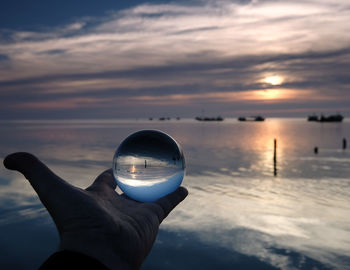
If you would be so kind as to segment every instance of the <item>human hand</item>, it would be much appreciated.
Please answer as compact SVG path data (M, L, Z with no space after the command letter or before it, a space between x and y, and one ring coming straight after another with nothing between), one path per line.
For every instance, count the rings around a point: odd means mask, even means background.
M55 222L60 238L60 249L82 253L98 260L110 269L139 269L142 263L153 246L160 224L170 211L188 195L186 188L180 187L174 192L154 202L141 203L130 199L124 195L120 195L115 191L116 183L111 170L107 170L98 176L91 186L84 190L70 184L56 175L45 165L34 156L28 153L15 153L5 157L4 164L7 169L19 171L27 178Z

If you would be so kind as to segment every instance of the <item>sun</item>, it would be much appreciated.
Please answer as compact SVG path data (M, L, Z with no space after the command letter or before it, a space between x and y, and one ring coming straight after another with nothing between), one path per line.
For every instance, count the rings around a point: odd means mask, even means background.
M265 77L263 81L268 84L276 86L274 85L280 85L282 84L284 80L283 77L279 76L275 75L277 76L269 76Z

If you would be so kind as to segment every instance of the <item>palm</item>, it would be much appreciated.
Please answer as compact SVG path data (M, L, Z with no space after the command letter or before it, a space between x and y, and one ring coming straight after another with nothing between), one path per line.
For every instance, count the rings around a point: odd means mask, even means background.
M116 184L110 170L105 172L98 176L92 185L85 190L73 186L57 176L35 157L26 153L17 153L6 157L4 163L7 168L20 171L28 179L52 217L59 231L61 242L61 249L76 251L99 259L108 266L123 265L125 269L138 269L152 247L157 234L159 225L172 209L187 196L187 189L181 188L154 203L139 203L115 192Z

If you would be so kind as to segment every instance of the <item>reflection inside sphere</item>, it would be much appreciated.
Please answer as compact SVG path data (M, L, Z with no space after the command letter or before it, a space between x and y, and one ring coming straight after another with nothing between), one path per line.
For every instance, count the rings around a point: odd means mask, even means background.
M181 183L183 179L185 171L185 162L182 150L178 143L168 135L162 132L154 130L144 130L135 133L126 138L119 147L114 155L113 164L113 173L118 185L123 192L133 199L145 202L150 201L154 201L176 190Z

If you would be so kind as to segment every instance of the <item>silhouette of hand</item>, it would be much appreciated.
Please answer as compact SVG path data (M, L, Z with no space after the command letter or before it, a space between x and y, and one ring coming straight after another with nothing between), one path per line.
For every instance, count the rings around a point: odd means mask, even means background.
M120 195L115 191L116 183L110 170L105 171L97 177L93 184L84 190L68 183L56 175L46 166L34 156L28 153L15 153L5 157L4 164L6 168L19 171L27 178L52 217L57 227L60 237L60 249L78 252L97 259L110 269L138 269L150 251L157 235L159 225L172 209L188 195L186 188L180 187L174 192L153 203L141 203L130 199L124 195Z

